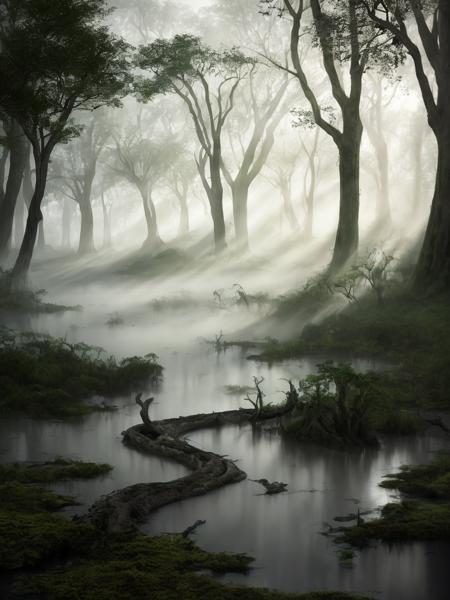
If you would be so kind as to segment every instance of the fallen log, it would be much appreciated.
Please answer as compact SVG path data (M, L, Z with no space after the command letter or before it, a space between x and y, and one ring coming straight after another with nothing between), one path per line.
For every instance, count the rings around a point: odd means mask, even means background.
M122 433L124 442L142 451L178 462L193 472L188 475L169 482L141 483L124 488L102 497L92 505L84 519L104 531L122 531L134 528L147 519L154 511L168 504L207 493L212 490L246 479L247 474L228 458L197 448L180 438L187 433L198 429L236 424L255 423L253 409L243 409L187 416L152 422L147 415L150 402L142 402L140 396L136 399L141 407L142 425L134 426ZM292 405L288 403L278 407L266 407L258 417L258 421L279 418L292 410Z

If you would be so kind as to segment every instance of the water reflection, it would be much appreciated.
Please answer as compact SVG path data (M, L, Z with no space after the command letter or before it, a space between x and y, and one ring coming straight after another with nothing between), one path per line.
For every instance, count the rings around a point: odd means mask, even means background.
M381 451L350 453L308 445L296 445L283 440L276 434L246 426L196 432L189 436L192 444L235 458L252 479L264 477L289 483L289 493L273 497L261 495L262 488L257 484L247 481L161 509L144 528L149 533L181 531L198 519L205 519L208 523L198 530L197 541L206 549L248 552L256 558L256 567L248 577L226 576L229 580L293 591L336 589L375 593L384 600L448 600L450 575L446 561L450 547L445 544L414 544L404 547L380 547L362 552L351 569L340 566L334 543L320 534L325 522L332 523L335 516L354 512L357 500L362 510L375 509L390 500L389 493L377 485L383 475L396 469L402 464L429 460L431 452L443 446L444 438L430 436L405 439L385 439ZM187 332L171 330L171 337L179 337L179 345L169 347L162 332L167 322L146 320L115 331L96 325L90 313L52 318L42 317L33 322L33 328L101 345L122 356L157 351L165 368L164 381L158 390L146 390L157 398L151 412L156 419L242 406L242 397L227 395L225 385L250 385L254 376L263 377L267 401L277 402L283 398L284 379L299 379L312 372L318 359L288 362L270 367L246 360L246 354L235 348L217 356L207 344L193 344ZM59 455L114 464L112 475L90 482L69 482L54 487L61 492L75 495L86 506L101 495L133 483L145 481L166 481L183 475L185 471L181 466L137 452L122 445L120 433L138 421L138 413L132 395L116 399L119 409L116 413L96 413L80 422L38 422L23 418L3 419L0 423L0 461L45 460ZM360 360L355 367L365 369L377 366ZM181 327L180 322L171 321L170 327ZM80 513L86 507L76 507Z

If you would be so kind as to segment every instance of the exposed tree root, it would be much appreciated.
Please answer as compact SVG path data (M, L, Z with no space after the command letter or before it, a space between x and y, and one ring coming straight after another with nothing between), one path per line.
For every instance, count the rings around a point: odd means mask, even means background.
M212 427L218 427L231 424L255 423L255 411L251 409L244 409L205 414L201 414L153 422L148 418L148 408L151 402L142 402L139 395L136 402L142 407L141 414L144 424L132 427L123 433L125 443L144 451L176 461L192 471L189 475L169 482L147 483L136 484L114 492L101 498L93 504L85 518L102 530L111 531L121 531L129 529L141 523L154 511L166 505L195 496L203 495L214 489L246 479L247 475L231 459L194 447L180 437L191 431ZM257 421L279 418L293 409L293 405L289 400L285 405L277 407L265 407L264 411L258 414Z

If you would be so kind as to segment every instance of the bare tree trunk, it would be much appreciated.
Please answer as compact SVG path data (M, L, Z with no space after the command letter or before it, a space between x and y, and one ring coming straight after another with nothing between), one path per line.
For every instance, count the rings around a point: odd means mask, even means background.
M419 216L424 203L423 200L423 171L424 167L423 162L423 148L425 133L426 121L420 124L415 137L413 145L413 173L412 206L414 216Z
M423 288L433 289L446 288L450 287L450 109L446 117L446 124L442 123L442 129L438 137L438 163L435 190L430 215L422 249L416 269L415 278L416 284Z
M111 220L111 215L110 211L107 206L104 198L104 194L102 191L101 198L102 209L103 219L103 248L110 248L112 245Z
M299 227L299 222L296 215L292 204L291 191L291 187L288 183L281 186L281 190L283 201L283 214L292 232L298 231Z
M190 223L188 206L187 199L187 193L184 191L178 195L178 197L180 208L180 217L178 231L178 235L183 236L189 234L190 230Z
M330 266L330 271L333 275L345 267L358 249L359 237L360 159L360 151L362 132L362 126L358 112L349 117L344 125L342 141L339 147L340 200L339 220L333 256Z
M71 244L71 227L73 212L73 208L72 201L67 198L65 198L63 202L62 213L62 226L61 230L62 234L61 240L61 244L63 248L70 248Z
M39 224L42 220L41 205L45 192L51 148L47 148L44 152L40 153L36 151L34 153L36 168L36 183L32 199L30 204L24 237L20 248L19 253L12 271L13 285L20 286L24 284L30 267L38 231Z
M221 147L220 138L214 139L214 147L210 163L211 191L209 198L214 230L214 244L216 253L222 252L226 247L226 231L223 208L223 187L221 177Z
M22 183L27 158L28 148L28 142L19 124L13 120L8 134L8 138L10 142L10 159L9 170L4 197L0 207L0 257L4 257L8 252L10 248L12 233L15 207Z
M16 247L19 247L23 238L24 232L24 227L26 212L26 207L23 195L23 191L19 196L17 200L16 205L14 216L14 243Z
M144 246L153 246L162 243L159 233L156 210L148 184L143 184L138 187L141 194L143 205L147 228L147 237L144 243Z
M3 201L5 189L6 167L7 162L9 155L9 148L6 146L2 146L2 153L0 157L0 207Z
M90 199L85 196L79 205L80 209L81 221L79 245L78 250L78 254L82 256L95 252L94 239L94 226L93 213Z
M235 181L231 188L232 192L233 214L235 233L237 247L244 252L249 250L248 216L248 202L249 184L241 181Z
M430 290L442 288L449 289L450 285L450 107L449 103L450 93L450 63L448 59L450 55L450 7L448 3L440 0L438 23L440 60L436 72L436 78L438 86L437 111L432 115L428 114L430 124L437 138L438 156L435 190L429 219L421 252L415 274L415 283L422 288Z

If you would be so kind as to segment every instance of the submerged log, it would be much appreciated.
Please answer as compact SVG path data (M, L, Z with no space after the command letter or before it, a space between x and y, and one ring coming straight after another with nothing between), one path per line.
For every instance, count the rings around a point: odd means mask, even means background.
M263 486L266 490L266 495L272 495L282 493L287 491L288 485L284 483L275 481L276 482L270 482L266 479L260 479L256 480L250 480L257 483Z
M101 498L92 505L84 519L101 529L110 532L131 529L143 522L157 509L174 502L205 494L214 489L246 479L247 475L231 459L194 447L180 437L187 433L198 429L254 422L254 411L250 409L231 410L215 413L201 414L152 422L148 416L148 405L140 412L145 423L130 428L122 434L125 443L142 451L176 461L192 471L189 475L169 482L139 483L114 492ZM259 417L260 421L278 418L291 410L289 404L278 407L266 407Z

